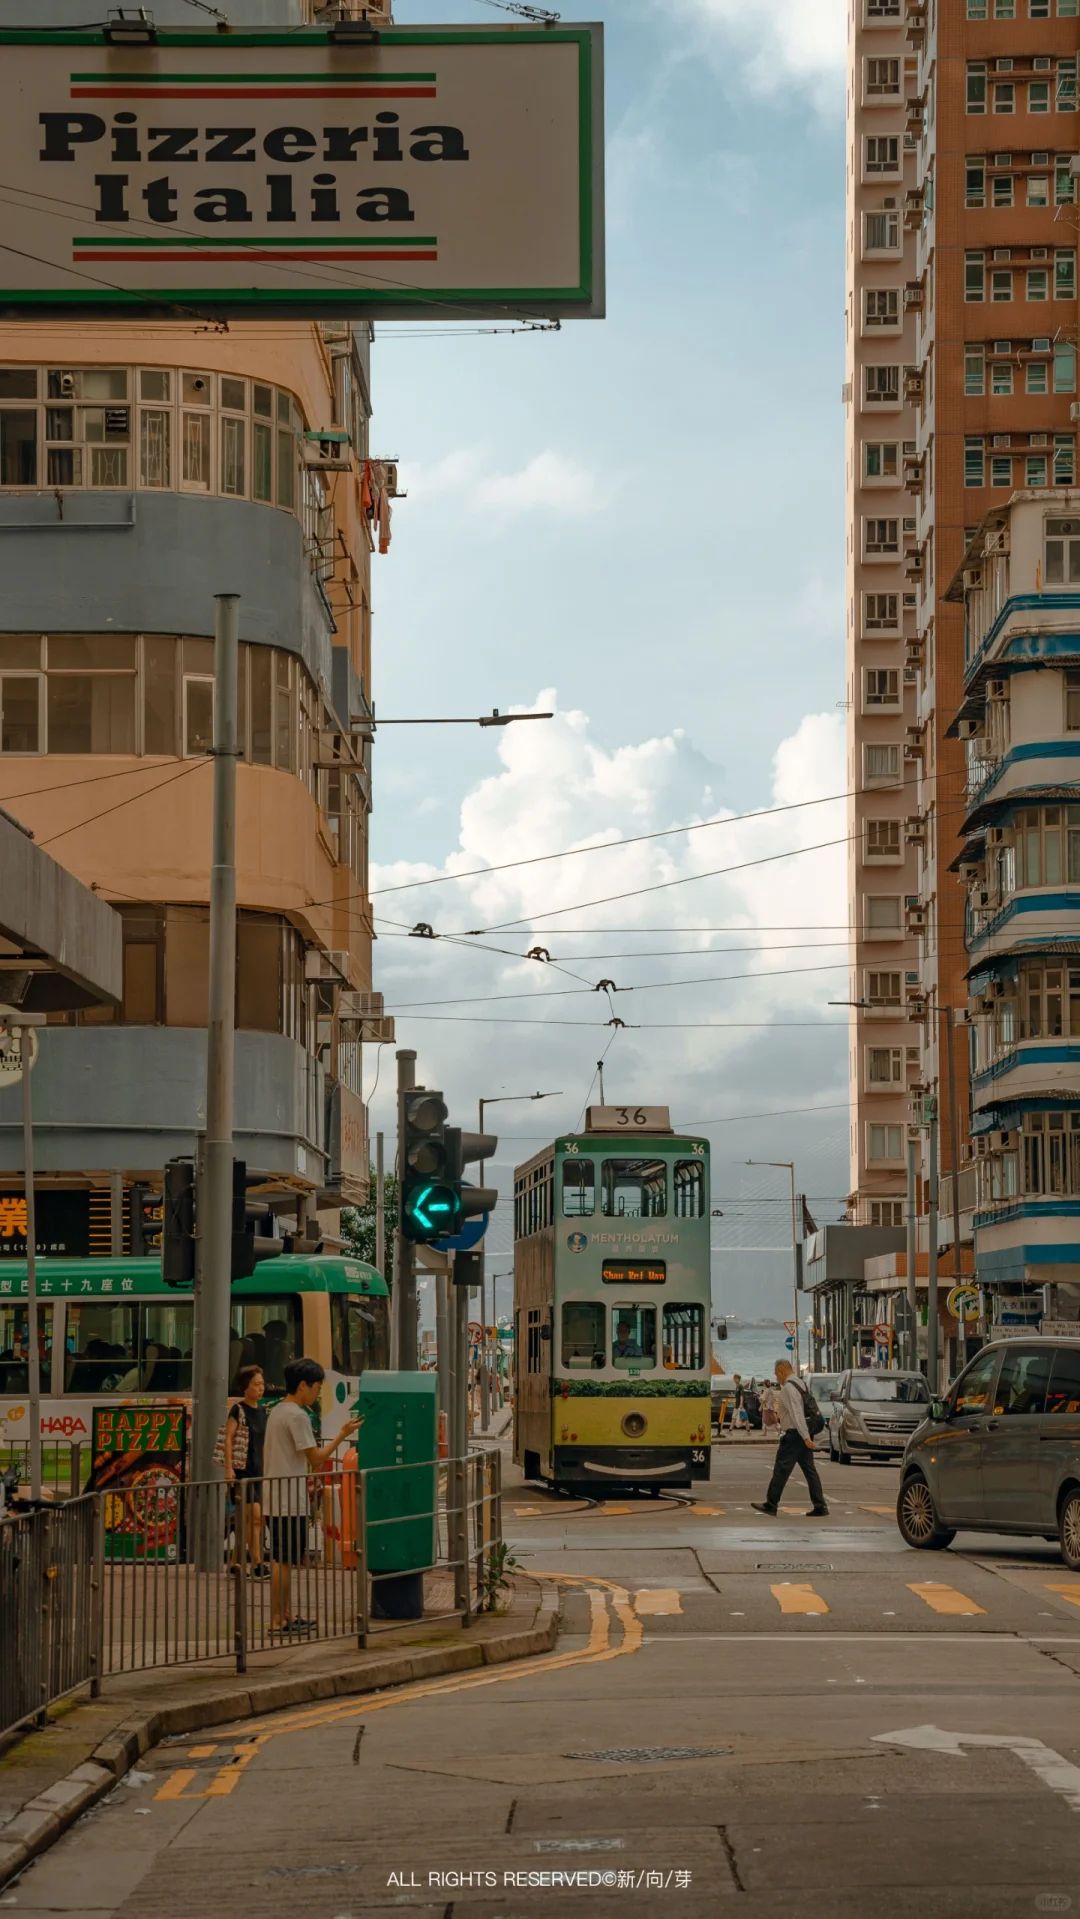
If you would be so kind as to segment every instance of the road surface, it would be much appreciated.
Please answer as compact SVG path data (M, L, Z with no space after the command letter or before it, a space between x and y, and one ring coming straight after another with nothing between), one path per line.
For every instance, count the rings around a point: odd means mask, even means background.
M562 1594L565 1625L555 1654L523 1665L457 1676L366 1699L329 1702L173 1742L144 1758L137 1772L0 1900L0 1908L77 1919L239 1919L240 1914L331 1919L406 1913L412 1919L534 1919L534 1915L773 1916L795 1919L1009 1918L1080 1909L1080 1584L1046 1543L960 1536L950 1552L918 1555L903 1548L892 1517L896 1468L823 1466L830 1518L810 1520L796 1480L777 1520L754 1514L771 1454L751 1446L715 1450L713 1482L691 1506L664 1500L558 1503L509 1475L505 1526L519 1560Z

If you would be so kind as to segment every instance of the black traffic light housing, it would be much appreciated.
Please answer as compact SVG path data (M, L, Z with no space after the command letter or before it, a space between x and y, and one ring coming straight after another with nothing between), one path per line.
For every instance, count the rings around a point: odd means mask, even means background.
M143 1182L134 1182L130 1188L129 1197L130 1250L133 1257L154 1256L162 1251L164 1198L161 1192Z
M175 1287L189 1287L193 1285L195 1268L195 1189L194 1166L191 1160L177 1159L167 1163L164 1169L161 1236L162 1278L165 1284Z
M498 1201L498 1189L466 1184L463 1179L463 1168L473 1162L487 1160L497 1151L498 1136L468 1132L458 1128L446 1128L448 1174L459 1195L458 1223L493 1211Z
M445 1124L448 1110L441 1092L417 1087L402 1094L401 1182L400 1187L400 1229L404 1238L421 1245L455 1232L461 1216L459 1192L452 1177L448 1130Z

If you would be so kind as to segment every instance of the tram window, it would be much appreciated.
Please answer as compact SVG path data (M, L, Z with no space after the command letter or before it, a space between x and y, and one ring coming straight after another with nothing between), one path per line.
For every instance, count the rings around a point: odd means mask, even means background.
M602 1213L607 1217L652 1218L665 1216L667 1212L666 1161L662 1160L628 1158L606 1159L602 1166Z
M527 1328L527 1371L531 1374L540 1374L542 1367L541 1309L529 1309Z
M634 1305L616 1306L612 1309L612 1366L621 1369L651 1369L655 1364L655 1343L656 1325L654 1308Z
M562 1307L562 1364L566 1369L585 1370L604 1367L605 1323L605 1305L601 1302L567 1301Z
M335 1371L354 1377L367 1370L386 1370L389 1365L389 1348L386 1307L388 1302L382 1297L361 1301L335 1293L331 1298L332 1363Z
M229 1366L230 1391L240 1367L256 1363L263 1371L267 1392L271 1394L284 1392L284 1367L289 1360L302 1355L300 1301L297 1296L275 1296L264 1300L248 1299L233 1303L231 1311Z
M595 1177L594 1162L590 1159L570 1159L563 1162L562 1177L562 1204L563 1216L571 1218L593 1216L595 1208Z
M690 1218L704 1218L705 1206L704 1160L700 1159L676 1161L673 1168L673 1202L674 1212L677 1217Z
M74 1301L68 1304L65 1365L65 1391L69 1394L91 1395L100 1393L167 1392L190 1390L192 1381L193 1305L189 1300L164 1303L95 1300L93 1304Z
M0 1394L26 1394L29 1389L27 1354L27 1310L25 1305L5 1302L0 1307ZM38 1306L40 1383L43 1394L51 1391L53 1320L52 1306Z
M665 1304L663 1311L662 1344L662 1363L665 1370L700 1370L705 1365L704 1310L702 1304Z

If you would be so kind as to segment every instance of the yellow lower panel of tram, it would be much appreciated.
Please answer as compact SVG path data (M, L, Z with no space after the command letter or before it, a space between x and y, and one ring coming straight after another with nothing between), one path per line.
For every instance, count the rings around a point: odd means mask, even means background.
M707 1393L695 1399L684 1396L561 1398L557 1381L553 1388L552 1415L552 1440L556 1446L579 1445L665 1447L708 1446L711 1436L711 1400Z

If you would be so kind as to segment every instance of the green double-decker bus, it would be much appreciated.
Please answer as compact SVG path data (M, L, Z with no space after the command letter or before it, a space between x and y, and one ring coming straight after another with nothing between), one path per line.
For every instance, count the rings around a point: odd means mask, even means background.
M584 1133L563 1136L515 1171L515 1457L527 1476L569 1489L684 1487L709 1476L711 1440L710 1243L709 1150L706 1140L674 1135L666 1107L589 1108Z

